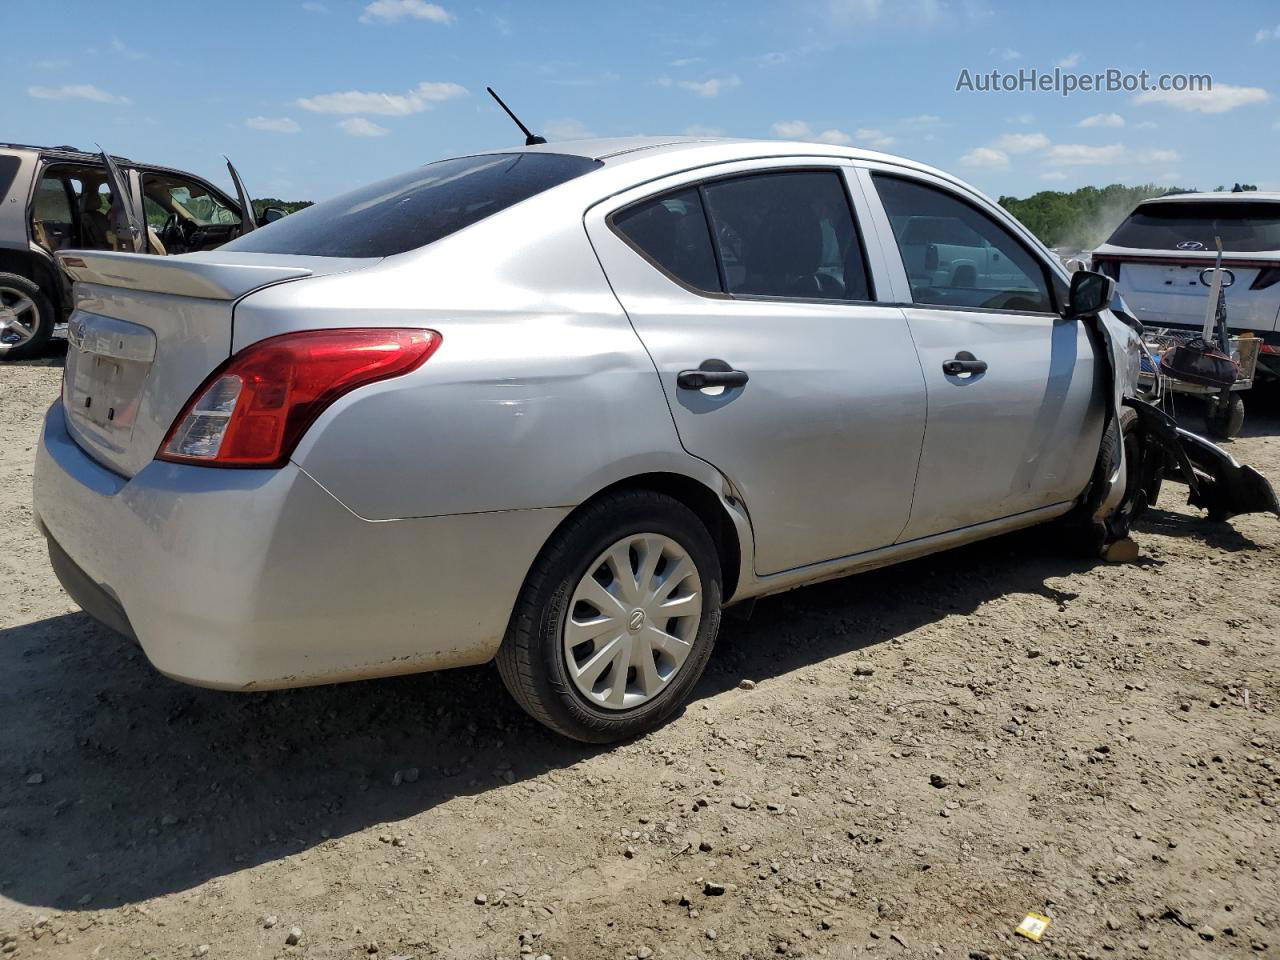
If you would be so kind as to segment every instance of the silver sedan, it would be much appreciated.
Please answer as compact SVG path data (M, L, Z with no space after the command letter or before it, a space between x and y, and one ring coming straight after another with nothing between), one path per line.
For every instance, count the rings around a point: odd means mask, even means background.
M58 577L86 611L137 640L158 670L187 682L232 690L259 690L496 662L507 688L530 714L569 737L604 742L653 728L686 701L709 658L724 606L1063 517L1098 549L1119 540L1158 486L1162 465L1180 457L1195 496L1220 515L1275 505L1267 483L1197 439L1187 441L1132 399L1140 343L1134 329L1110 311L1111 281L1092 273L1070 274L1028 230L955 177L907 160L826 145L769 142L639 139L542 145L440 161L317 205L209 252L164 258L82 250L59 254L76 290L63 397L48 412L38 453L34 504Z

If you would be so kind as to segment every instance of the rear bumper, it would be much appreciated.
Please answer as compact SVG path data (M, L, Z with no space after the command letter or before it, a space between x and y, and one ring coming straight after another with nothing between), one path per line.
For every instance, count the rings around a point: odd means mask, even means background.
M165 674L196 685L230 689L269 689L438 669L486 662L497 650L517 594L534 557L567 509L526 510L375 522L360 520L293 463L279 470L222 470L154 462L128 480L101 467L78 447L67 432L60 402L46 416L35 468L35 519L48 538L55 571L72 597L91 615L120 631L135 636L153 664Z

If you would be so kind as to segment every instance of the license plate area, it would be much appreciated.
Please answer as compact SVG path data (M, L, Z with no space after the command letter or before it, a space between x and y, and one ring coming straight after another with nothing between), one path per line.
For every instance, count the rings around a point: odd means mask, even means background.
M68 350L63 395L64 408L73 427L94 446L116 454L126 450L135 424L146 378L155 356L156 342L154 333L146 327L120 320L77 312L68 323Z

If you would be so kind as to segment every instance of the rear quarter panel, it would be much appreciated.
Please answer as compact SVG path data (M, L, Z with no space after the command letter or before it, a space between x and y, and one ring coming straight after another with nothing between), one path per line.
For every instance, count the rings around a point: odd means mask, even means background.
M282 284L249 296L235 310L234 348L240 348L265 337L296 330L356 326L426 327L440 331L443 343L424 366L410 375L355 391L329 408L306 434L293 460L358 516L375 520L575 505L610 483L643 472L665 471L705 478L710 468L682 451L653 365L614 296L588 242L579 209L557 200L554 189L423 249L392 257L360 273Z

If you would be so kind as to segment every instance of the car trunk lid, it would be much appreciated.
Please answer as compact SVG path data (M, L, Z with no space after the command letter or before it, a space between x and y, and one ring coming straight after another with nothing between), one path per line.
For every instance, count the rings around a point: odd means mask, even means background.
M76 307L68 322L68 348L62 397L69 429L76 443L103 466L130 477L151 461L178 413L197 388L231 353L234 307L241 298L265 286L354 269L377 261L209 252L169 258L116 252L64 251L58 258L75 282Z

